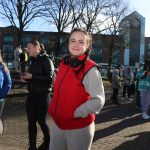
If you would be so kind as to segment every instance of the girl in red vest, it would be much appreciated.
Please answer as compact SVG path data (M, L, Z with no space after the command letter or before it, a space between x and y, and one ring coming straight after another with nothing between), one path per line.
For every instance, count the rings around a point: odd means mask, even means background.
M101 76L96 63L89 59L89 55L92 48L92 39L90 34L84 30L76 28L77 29L72 30L69 36L68 47L69 55L63 58L60 64L54 86L54 93L51 101L49 107L49 112L52 117L54 121L51 131L50 150L90 150L95 130L95 126L94 122L95 118L95 114L99 113L103 106L105 101L104 89Z

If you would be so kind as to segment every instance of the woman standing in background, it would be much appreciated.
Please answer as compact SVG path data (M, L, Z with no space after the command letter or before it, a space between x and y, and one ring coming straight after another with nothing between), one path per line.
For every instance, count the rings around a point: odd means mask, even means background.
M148 60L147 60L144 65L144 67L140 68L138 72L137 73L137 79L139 80L138 89L140 92L141 105L142 113L142 118L145 119L149 119L150 117L148 114L149 107L150 103L150 61Z
M50 95L51 87L54 71L54 67L52 62L46 52L47 51L41 50L39 42L35 40L31 41L27 44L27 51L29 55L30 59L29 72L24 72L26 73L21 74L21 79L28 81L28 92L29 90L28 96L26 102L26 109L28 122L29 142L29 146L28 150L37 150L37 139L36 141L37 135L37 121L40 126L44 136L43 142L38 148L38 150L48 150L49 148L50 135L49 130L46 119L47 118L48 100L50 99Z

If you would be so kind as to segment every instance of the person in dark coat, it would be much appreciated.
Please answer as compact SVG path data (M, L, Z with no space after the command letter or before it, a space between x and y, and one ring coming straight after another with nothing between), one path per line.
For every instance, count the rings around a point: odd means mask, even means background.
M19 56L20 60L21 72L24 73L25 71L26 66L28 61L27 48L24 48L23 51Z
M37 150L36 145L37 128L36 123L38 122L40 126L44 136L44 142L39 146L38 150L47 150L49 149L50 135L48 126L46 122L47 113L48 105L48 100L50 99L50 95L52 80L54 72L54 67L52 62L49 58L45 51L41 50L40 45L38 41L32 41L27 44L28 53L31 58L30 64L29 67L29 72L21 75L21 78L28 81L28 90L29 92L26 103L26 109L28 121L29 141L29 146L28 150Z

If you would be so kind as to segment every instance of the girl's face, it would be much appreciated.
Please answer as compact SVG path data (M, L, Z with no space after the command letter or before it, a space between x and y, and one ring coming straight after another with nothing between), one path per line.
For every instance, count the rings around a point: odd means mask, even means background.
M86 53L86 51L88 47L87 41L87 37L84 33L80 32L76 31L78 32L73 32L70 37L69 40L68 49L72 57L76 57L81 56L85 51Z
M30 57L31 56L32 57L36 57L39 52L39 47L37 46L32 45L34 44L28 43L27 46L27 51Z

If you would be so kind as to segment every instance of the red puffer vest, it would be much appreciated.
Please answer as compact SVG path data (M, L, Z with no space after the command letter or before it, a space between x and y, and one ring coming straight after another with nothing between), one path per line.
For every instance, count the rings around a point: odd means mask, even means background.
M54 94L50 103L48 111L59 128L67 130L73 129L77 129L85 127L92 123L95 119L95 115L93 114L89 114L88 117L84 118L74 118L74 113L76 109L77 108L82 104L86 102L86 101L90 99L90 97L89 93L87 93L83 84L82 83L83 78L88 71L93 67L96 66L96 63L91 60L87 60L83 70L85 71L83 71L81 70L79 74L76 74L76 70L69 65L66 65L62 62L60 65L58 73L56 79L54 87Z

